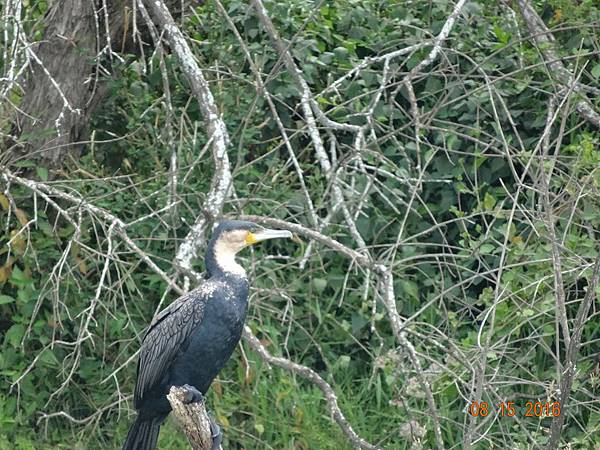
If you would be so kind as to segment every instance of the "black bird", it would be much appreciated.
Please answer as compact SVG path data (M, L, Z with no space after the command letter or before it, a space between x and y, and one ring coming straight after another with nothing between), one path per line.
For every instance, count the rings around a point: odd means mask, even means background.
M290 231L268 230L249 221L222 221L214 231L206 251L205 262L208 279L200 286L179 298L157 315L144 336L138 363L134 402L138 415L128 434L123 450L154 450L162 423L172 409L166 397L171 386L191 385L197 401L206 393L211 383L230 357L240 338L247 311L249 284L245 270L235 261L235 255L244 248L267 239L292 237Z

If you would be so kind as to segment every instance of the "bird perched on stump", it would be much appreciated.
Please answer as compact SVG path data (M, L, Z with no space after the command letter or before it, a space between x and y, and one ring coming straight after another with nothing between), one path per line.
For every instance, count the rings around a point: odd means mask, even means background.
M166 396L171 387L188 385L194 395L193 401L201 400L215 377L227 362L240 339L247 311L249 284L245 270L235 261L235 255L244 248L267 239L293 237L289 231L269 230L250 222L228 220L220 223L216 228L206 250L205 262L208 279L195 289L177 299L154 318L143 339L138 362L137 379L134 396L134 407L139 413L128 434L123 450L155 450L161 424L172 410ZM213 423L213 448L218 448L220 440L217 426Z

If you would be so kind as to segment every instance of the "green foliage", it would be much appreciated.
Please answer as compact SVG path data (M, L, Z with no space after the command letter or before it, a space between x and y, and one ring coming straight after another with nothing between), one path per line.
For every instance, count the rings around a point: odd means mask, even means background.
M598 254L600 135L570 110L550 135L556 157L541 161L537 146L546 124L549 93L556 89L536 49L524 38L522 26L498 2L468 2L442 55L427 74L412 81L422 115L421 144L416 146L408 93L402 86L402 77L428 55L430 46L389 62L391 85L373 106L375 139L361 157L372 178L355 176L345 190L354 207L364 191L364 207L355 219L358 231L379 259L393 263L398 311L412 322L407 330L431 382L447 448L460 447L472 364L479 357L480 339L491 339L486 361L497 374L495 391L485 391L483 399L495 405L498 395L509 401L541 398L556 390L557 374L554 352L561 341L555 322L556 297L548 225L541 206L540 173L548 173L556 235L563 239L561 263L569 318L575 318L592 269L583 265ZM0 379L0 450L120 448L129 423L135 366L131 360L156 309L175 299L167 284L120 241L101 218L67 205L70 221L22 186L9 186L14 205L3 194L0 242ZM248 323L271 352L312 367L334 386L343 412L361 437L393 450L418 445L398 430L413 419L427 429L420 441L423 448L435 448L433 428L428 405L409 358L395 340L374 281L342 255L314 248L304 270L297 269L307 245L276 243L240 256L251 271L254 286ZM165 106L165 86L157 55L144 61L130 54L113 63L120 76L105 82L111 93L92 119L92 138L81 159L70 164L57 185L129 223L149 215L126 230L164 272L173 275L172 257L198 215L214 171L200 112L174 55L164 54L172 113ZM362 126L383 78L383 63L375 64L331 90L321 92L363 60L418 43L439 33L455 2L395 2L342 0L333 2L270 2L266 5L281 36L285 37L318 103L330 119ZM250 213L310 224L302 189L264 97L257 93L253 74L236 39L211 1L204 3L182 22L202 67L207 69L212 89L231 136L235 198L225 206L228 214ZM337 425L332 422L321 392L305 380L279 369L269 369L244 345L245 357L238 349L209 395L209 404L225 431L225 448L328 449L351 447ZM316 161L299 112L299 94L246 2L231 0L224 4L258 64L298 159L317 214L325 218L331 207L331 188ZM580 82L597 86L600 68L592 53L597 48L598 8L593 2L555 0L539 6L544 20L556 28L557 45L567 67L581 75ZM581 357L563 440L578 448L592 448L600 431L599 407L587 404L598 397L599 383L593 374L600 325L595 314L583 329ZM546 442L549 417L517 423L501 417L490 426L489 439L474 448L518 448ZM336 134L337 160L351 179L354 135ZM338 210L324 233L348 246L355 247ZM170 422L161 434L159 448L184 449L189 445ZM178 205L169 211L172 151L179 159ZM262 259L266 254L291 256L293 263ZM49 171L36 166L37 178L46 182ZM103 279L105 256L110 251L113 256ZM388 249L396 240L402 241L396 252Z

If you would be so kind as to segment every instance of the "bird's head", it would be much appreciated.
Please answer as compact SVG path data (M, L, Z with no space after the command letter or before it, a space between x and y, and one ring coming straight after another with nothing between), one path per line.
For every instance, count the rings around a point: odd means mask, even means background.
M219 223L217 227L214 229L212 237L208 245L206 259L206 267L209 273L214 274L220 271L242 276L246 275L245 271L235 260L235 255L243 249L254 244L270 239L279 238L292 238L292 233L286 230L274 230L265 228L252 222L232 220L226 220Z

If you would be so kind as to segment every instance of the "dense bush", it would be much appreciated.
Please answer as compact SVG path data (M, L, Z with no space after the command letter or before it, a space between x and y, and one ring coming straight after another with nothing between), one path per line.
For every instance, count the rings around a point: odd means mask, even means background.
M377 61L331 90L330 84L367 59L423 42L439 33L454 5L450 2L344 1L328 2L270 2L266 6L323 111L334 121L363 126L372 107L370 130L363 151L357 155L352 132L321 133L358 229L374 257L393 268L397 306L433 392L447 448L459 448L470 417L466 413L480 360L486 360L482 399L493 405L510 400L523 407L527 401L554 402L565 348L556 314L557 294L551 235L556 235L568 322L573 327L598 252L600 133L574 110L578 97L559 90L517 13L498 2L467 2L439 58L412 81L421 119L416 131L404 77L431 52L429 45L386 63ZM0 328L4 337L0 360L0 449L119 448L131 419L135 358L143 331L157 310L177 297L158 274L125 245L105 218L58 199L70 219L29 188L3 180L1 197ZM336 389L342 409L360 436L387 449L436 447L430 411L413 364L392 333L374 275L337 253L315 244L303 266L306 242L269 244L240 255L254 282L248 324L270 351L316 369ZM103 80L112 90L91 121L92 137L79 160L69 161L52 186L77 195L128 223L147 215L125 231L166 274L177 275L171 260L201 209L214 170L200 112L174 55L164 52L171 112L157 54L144 60L126 53L111 62L114 76ZM208 78L230 134L234 194L224 207L227 215L257 214L312 226L302 187L277 124L236 37L211 1L186 14L181 24ZM209 393L209 404L225 431L225 448L351 448L340 429L330 419L319 389L282 369L269 368L246 346L244 354L238 350ZM248 4L234 0L224 4L258 66L296 155L317 214L322 219L332 210L331 184L319 166L299 107L299 93ZM599 8L592 2L551 1L536 7L554 33L558 54L583 85L598 86ZM582 333L582 345L563 438L575 448L594 448L600 434L598 375L598 305L595 301ZM483 437L474 448L531 448L546 444L551 418L525 417L522 409L514 418L490 416L479 423ZM339 210L321 232L355 249L356 245ZM187 448L183 437L170 422L161 434L160 448ZM25 170L44 183L49 173L31 159L11 164L10 171ZM165 208L172 201L170 164L173 150L179 159L177 207ZM544 144L548 110L557 115ZM32 1L42 15L46 3Z

